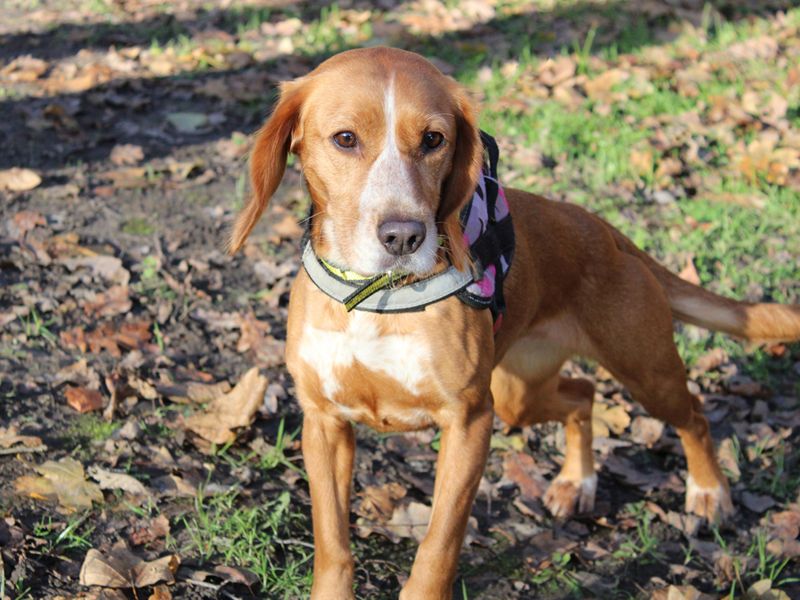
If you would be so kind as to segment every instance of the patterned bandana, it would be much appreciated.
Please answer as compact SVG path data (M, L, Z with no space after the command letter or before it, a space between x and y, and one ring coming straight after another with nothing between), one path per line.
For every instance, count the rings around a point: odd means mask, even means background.
M491 309L495 323L495 331L499 328L505 309L505 303L503 295L503 282L512 262L515 245L515 239L512 221L504 191L497 180L497 167L499 152L496 142L491 136L481 131L481 138L489 163L484 162L482 176L471 200L462 210L460 219L464 233L464 241L469 247L471 256L479 270L478 275L474 282L458 293L459 299L472 306Z

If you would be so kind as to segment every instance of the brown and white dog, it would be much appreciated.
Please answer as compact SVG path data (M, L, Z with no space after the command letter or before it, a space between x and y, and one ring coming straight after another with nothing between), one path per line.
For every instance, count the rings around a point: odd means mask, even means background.
M349 509L354 447L353 420L383 431L408 431L437 425L442 431L430 523L400 598L426 600L450 598L465 528L487 455L494 413L511 426L554 420L564 424L567 444L563 467L543 498L552 514L563 517L593 508L597 480L593 465L591 417L594 387L588 380L560 377L560 366L573 355L591 357L607 368L650 413L677 428L687 459L686 510L715 521L733 510L727 482L719 467L700 401L687 390L685 369L673 343L673 318L750 340L794 340L800 338L800 306L743 303L723 298L679 279L652 260L609 224L580 208L509 188L506 193L514 221L517 254L504 285L507 313L495 334L490 311L473 308L451 296L419 311L390 314L351 311L319 290L302 269L292 287L287 336L287 361L304 413L303 452L310 482L315 551L312 599L352 599L353 563L349 545ZM257 137L250 164L254 195L236 222L230 249L240 249L282 178L289 151L298 155L314 205L309 235L316 255L341 268L371 275L399 269L421 279L452 264L463 270L471 268L458 219L459 210L471 197L481 170L482 150L473 107L462 88L417 54L386 48L351 50L327 60L309 75L283 85L277 106Z

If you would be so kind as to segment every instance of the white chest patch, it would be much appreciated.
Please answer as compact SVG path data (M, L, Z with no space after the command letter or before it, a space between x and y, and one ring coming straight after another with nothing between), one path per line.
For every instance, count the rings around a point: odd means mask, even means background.
M380 372L394 379L411 394L418 394L420 385L425 376L430 359L430 352L422 337L411 334L380 335L371 315L356 311L352 316L346 331L333 331L306 326L301 339L299 351L300 358L316 371L319 377L324 395L331 402L342 387L336 376L336 370L347 367L357 361L370 370Z

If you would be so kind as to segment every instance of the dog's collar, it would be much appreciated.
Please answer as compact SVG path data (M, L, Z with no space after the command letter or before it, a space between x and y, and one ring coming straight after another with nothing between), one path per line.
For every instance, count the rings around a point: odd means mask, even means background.
M364 311L382 313L421 311L427 306L462 291L474 281L473 273L463 272L452 266L441 272L424 279L394 287L400 280L407 277L408 273L396 272L389 272L369 277L350 271L343 270L318 257L309 240L304 247L302 260L304 268L314 284L325 294L344 305L348 311L355 309Z

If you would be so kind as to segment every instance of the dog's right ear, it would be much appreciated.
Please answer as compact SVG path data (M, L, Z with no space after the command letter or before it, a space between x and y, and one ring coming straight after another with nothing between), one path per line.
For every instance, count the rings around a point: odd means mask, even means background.
M262 214L284 175L288 153L299 143L298 129L300 113L306 94L306 83L305 78L281 84L280 98L271 115L257 135L250 159L250 176L253 193L251 197L236 219L229 244L229 253L233 254L241 248Z

